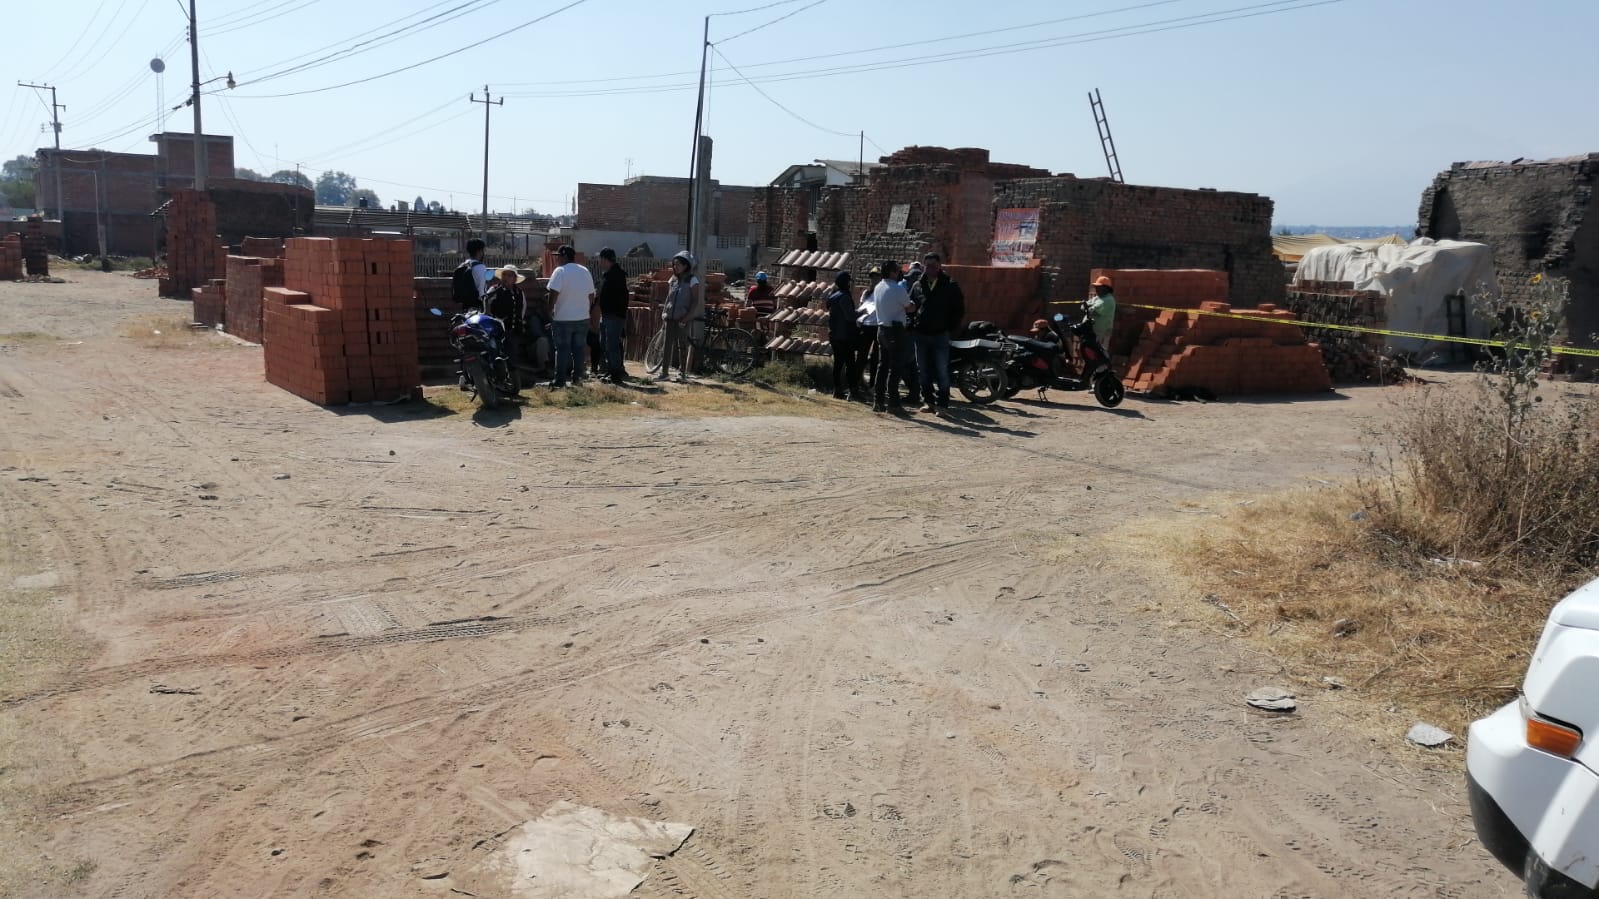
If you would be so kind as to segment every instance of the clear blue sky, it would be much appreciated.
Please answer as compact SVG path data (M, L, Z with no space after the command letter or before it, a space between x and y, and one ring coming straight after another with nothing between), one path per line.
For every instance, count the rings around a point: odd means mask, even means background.
M1312 7L1313 0L1017 0L1013 2L797 0L762 11L711 18L711 39L730 64L760 84L771 98L820 128L803 123L758 93L715 55L705 131L716 139L715 175L726 183L765 184L791 163L856 156L862 128L868 158L909 144L987 147L997 159L1098 177L1105 167L1085 94L1102 89L1126 177L1136 183L1252 191L1275 199L1278 224L1412 224L1421 193L1435 173L1457 160L1560 156L1599 150L1599 66L1591 43L1599 28L1599 0L1334 0ZM674 3L627 0L567 0L199 0L203 79L234 72L239 87L204 99L206 130L235 135L239 164L265 172L302 163L307 170L344 169L387 202L422 195L472 211L480 203L483 107L466 99L485 85L509 98L494 110L490 207L558 211L580 181L619 182L630 172L682 176L688 172L702 16L764 5L768 0ZM180 0L59 0L10 10L9 76L0 95L0 155L8 159L48 141L45 108L17 80L56 82L65 104L63 146L145 151L156 120L157 81L147 64L158 53L169 63L162 83L168 108L187 96L190 69ZM341 85L468 46L468 51L367 83L290 97L265 96ZM365 42L375 49L271 79L264 76ZM459 7L424 30L391 38L384 33ZM166 118L170 131L193 127L186 108ZM1182 28L1207 16L1279 12ZM741 37L738 33L791 13L792 17ZM547 20L507 34L518 25L554 11ZM844 65L877 70L823 74Z

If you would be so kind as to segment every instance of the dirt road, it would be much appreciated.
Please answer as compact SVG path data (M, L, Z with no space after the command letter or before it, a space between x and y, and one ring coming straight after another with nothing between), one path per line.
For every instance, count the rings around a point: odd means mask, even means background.
M1278 669L1223 637L1171 622L1183 592L1165 569L1103 534L1144 520L1173 519L1219 491L1268 491L1346 475L1356 462L1360 424L1384 408L1379 389L1315 401L1200 405L1130 402L1113 413L1076 402L962 411L950 422L682 417L662 411L482 418L395 407L322 410L263 383L259 351L214 339L176 347L115 335L127 315L187 310L122 277L74 274L77 285L0 285L0 334L45 330L69 339L0 339L0 587L9 602L48 597L41 614L65 628L58 653L23 653L0 691L0 730L11 756L0 778L0 806L18 834L0 853L16 895L136 897L512 895L482 878L480 862L502 833L560 801L697 828L681 851L652 865L640 896L1493 897L1517 893L1472 837L1455 760L1425 756L1342 728L1313 696L1290 718L1266 718L1241 702ZM74 300L98 311L92 323L60 310Z

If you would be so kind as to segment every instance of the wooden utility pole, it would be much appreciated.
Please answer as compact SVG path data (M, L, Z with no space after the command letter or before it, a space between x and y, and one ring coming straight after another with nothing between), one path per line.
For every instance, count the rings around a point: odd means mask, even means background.
M55 197L57 201L57 220L63 220L64 200L62 193L60 146L61 124L58 113L67 108L57 102L57 88L50 85L27 83L19 81L17 86L38 90L49 90L51 94L50 102L55 153L54 166Z

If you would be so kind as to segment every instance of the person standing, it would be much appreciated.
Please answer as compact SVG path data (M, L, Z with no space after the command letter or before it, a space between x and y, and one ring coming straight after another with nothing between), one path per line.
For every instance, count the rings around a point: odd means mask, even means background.
M587 268L575 261L576 251L571 245L562 245L557 252L562 264L552 273L548 283L554 324L555 378L551 386L556 388L565 387L569 381L575 386L583 381L589 324L595 293L593 277Z
M617 385L627 381L624 359L624 342L629 306L629 292L626 273L617 262L614 248L602 248L599 254L600 281L599 302L601 317L601 334L604 350L604 364L610 380Z
M505 353L514 366L520 361L527 332L527 300L519 285L526 281L526 276L520 273L514 265L507 265L498 272L495 280L488 289L483 299L484 311L504 324L506 331Z
M922 402L921 412L936 414L940 409L947 410L950 397L950 338L958 331L965 317L964 297L959 284L943 270L939 254L930 252L925 255L923 273L912 290L911 296L917 310L912 334Z
M1085 314L1091 318L1095 337L1101 347L1106 346L1110 341L1116 313L1116 299L1113 292L1113 282L1109 277L1101 276L1092 281L1093 295L1084 303Z
M873 264L868 271L869 284L863 289L857 308L858 337L857 350L860 361L861 369L865 375L864 390L869 394L875 383L878 359L876 340L877 323L875 313L874 294L877 286L882 280L881 265Z
M486 292L487 270L482 258L486 248L485 240L473 238L466 243L467 258L460 263L452 274L452 297L461 309L481 309L484 296Z
M668 296L663 305L663 323L665 328L661 380L668 377L673 360L680 354L678 382L687 382L688 371L693 367L695 353L693 345L702 331L705 306L704 285L695 274L696 258L688 251L681 251L672 258L672 277L668 284Z
M902 367L901 350L912 305L909 294L900 279L900 270L897 262L890 260L882 264L883 280L874 291L873 302L877 324L877 341L879 349L879 361L874 384L874 412L903 412L899 388Z
M838 399L857 399L860 389L860 362L856 318L857 314L851 286L851 277L848 271L841 271L835 277L835 288L826 299L829 325L829 338L833 359L833 398Z

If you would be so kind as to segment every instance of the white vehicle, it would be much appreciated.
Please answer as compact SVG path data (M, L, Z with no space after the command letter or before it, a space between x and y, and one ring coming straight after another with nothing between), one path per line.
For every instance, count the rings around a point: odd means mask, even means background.
M1599 743L1585 739L1585 733L1599 735L1599 583L1598 579L1572 593L1552 610L1525 677L1520 698L1470 726L1467 753L1468 790L1475 827L1482 845L1523 879L1529 896L1551 899L1599 896Z

